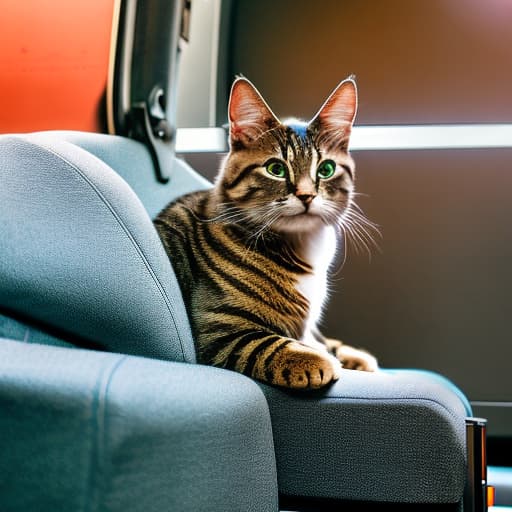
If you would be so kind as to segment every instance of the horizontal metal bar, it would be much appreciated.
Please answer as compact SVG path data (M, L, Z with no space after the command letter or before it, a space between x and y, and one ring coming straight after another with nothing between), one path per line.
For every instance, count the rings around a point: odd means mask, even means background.
M483 148L512 148L512 124L491 124L469 125L459 124L461 125L389 126L364 126L354 127L350 143L351 150L385 150L428 149L460 149Z
M512 124L455 124L451 125L417 125L355 126L351 137L350 150L355 151L390 150L443 149L474 149L497 148L512 148ZM182 128L177 131L176 149L178 153L217 152L222 153L228 151L227 132L222 128Z
M512 407L512 401L471 401L471 405L477 407Z
M183 153L217 152L222 153L228 151L227 132L224 128L178 128L176 138L176 153Z

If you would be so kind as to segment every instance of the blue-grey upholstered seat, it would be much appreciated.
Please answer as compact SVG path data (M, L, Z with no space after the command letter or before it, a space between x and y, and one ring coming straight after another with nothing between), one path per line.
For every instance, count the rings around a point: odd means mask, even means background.
M275 511L277 507L276 474L268 407L257 386L233 373L202 366L110 353L0 340L0 444L1 448L0 511L123 511L158 512L163 510L206 511L242 510L253 511Z
M155 511L168 510L201 511L250 510L277 510L276 469L268 407L261 391L253 381L234 373L196 365L190 329L175 276L145 208L128 184L100 159L55 135L0 136L0 339L0 483L0 511ZM125 139L92 136L104 146L112 143L130 168L151 179L151 161L143 145ZM188 179L189 187L201 186L202 180L192 172ZM74 345L100 350L77 350Z
M463 394L441 376L424 372L397 370L374 374L346 371L335 385L314 393L299 393L263 386L232 372L195 365L192 336L175 276L150 220L166 203L182 193L211 186L187 165L175 159L172 180L165 185L155 181L149 152L139 143L119 137L68 131L0 137L0 339L0 409L0 438L9 456L0 459L0 470L10 475L0 486L13 511L42 499L70 510L128 510L162 510L277 510L277 485L283 495L365 501L417 503L460 503L465 479L464 419L470 412Z

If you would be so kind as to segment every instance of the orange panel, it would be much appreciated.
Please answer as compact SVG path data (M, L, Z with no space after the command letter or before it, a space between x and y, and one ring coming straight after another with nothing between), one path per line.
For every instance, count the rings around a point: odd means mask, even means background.
M487 505L488 507L492 507L495 506L495 488L492 486L487 486Z
M104 120L103 101L107 78L114 0L3 0L0 20L0 132L23 132L53 129L69 129L89 131L103 131Z

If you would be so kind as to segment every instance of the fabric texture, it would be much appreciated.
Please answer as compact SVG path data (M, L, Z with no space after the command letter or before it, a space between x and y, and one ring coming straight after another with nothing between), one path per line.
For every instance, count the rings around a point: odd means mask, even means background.
M145 207L152 219L171 201L187 193L210 188L212 184L179 158L173 158L173 163L170 180L166 183L162 183L156 180L152 162L148 149L141 143L124 137L71 131L52 131L33 134L39 140L51 143L55 140L64 140L86 150L99 158L114 170L129 184Z
M193 342L181 294L168 258L149 217L141 202L126 182L95 156L67 142L52 139L51 143L37 135L0 136L0 225L2 229L2 257L0 261L0 307L61 330L63 338L85 339L111 351L189 362L195 361Z
M0 483L1 509L7 511L37 510L158 512L164 510L223 512L228 510L276 512L277 508L276 471L268 407L262 393L254 382L238 374L203 366L161 361L122 355L22 343L3 339L0 343L0 450Z
M363 501L417 503L457 503L462 499L465 480L465 424L466 410L464 404L453 390L429 374L412 370L370 373L344 370L340 380L325 390L307 393L292 392L261 385L269 404L272 419L280 493L291 496L324 497Z

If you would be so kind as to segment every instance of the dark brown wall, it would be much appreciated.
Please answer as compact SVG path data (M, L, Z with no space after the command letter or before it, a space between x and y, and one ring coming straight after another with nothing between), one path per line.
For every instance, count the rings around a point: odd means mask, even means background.
M343 78L352 73L356 74L361 96L358 124L474 122L511 122L512 115L512 3L504 0L238 0L234 4L231 74L244 73L267 97L276 114L312 117L328 93Z
M512 149L494 150L354 152L359 167L358 190L369 194L358 199L368 216L381 225L380 251L375 250L370 254L349 252L344 269L340 272L325 320L326 331L353 343L362 345L379 355L384 367L420 367L438 371L449 376L464 388L472 400L511 400L512 396L510 381L512 300Z

